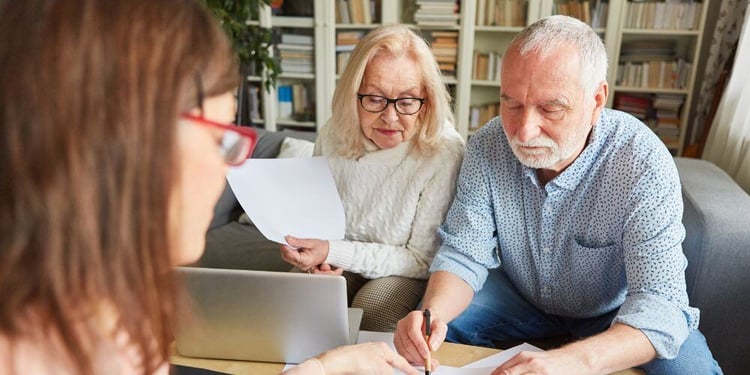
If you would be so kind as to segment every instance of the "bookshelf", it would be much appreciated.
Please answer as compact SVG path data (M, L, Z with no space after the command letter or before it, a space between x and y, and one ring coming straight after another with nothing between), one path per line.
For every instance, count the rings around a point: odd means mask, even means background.
M696 73L710 0L703 1L675 3L622 1L609 6L618 6L617 29L614 54L610 64L616 71L609 76L611 88L609 106L630 112L640 118L656 132L673 155L682 155L694 91Z
M706 15L710 0L695 1L699 9L693 17L691 26L680 28L654 21L666 19L664 5L655 5L656 1L602 0L490 0L462 1L452 14L447 10L454 1L425 0L312 0L314 13L311 17L275 16L268 6L261 10L260 25L287 32L312 36L312 73L281 73L278 86L299 84L307 86L307 96L315 98L312 113L304 120L278 117L280 107L278 90L258 90L259 117L253 117L253 124L271 130L279 130L287 128L317 130L331 117L331 102L342 64L346 62L346 55L359 38L379 25L397 22L407 24L428 40L437 41L438 48L447 55L440 58L446 63L445 82L452 96L457 130L466 138L497 111L500 85L499 74L491 71L499 67L504 50L515 35L526 25L548 15L565 14L587 19L604 41L610 63L608 75L610 90L608 107L618 106L626 96L644 97L650 100L649 112L653 118L643 118L648 123L655 124L656 113L661 110L659 117L671 116L660 129L654 126L674 155L681 155L687 126ZM676 62L681 61L684 70L679 86L651 85L641 74L629 73L639 79L639 86L616 78L625 74L626 64L634 65L635 59L628 49L635 45L669 43L669 52ZM451 57L450 48L443 47L455 45L455 57ZM248 77L259 86L260 77Z

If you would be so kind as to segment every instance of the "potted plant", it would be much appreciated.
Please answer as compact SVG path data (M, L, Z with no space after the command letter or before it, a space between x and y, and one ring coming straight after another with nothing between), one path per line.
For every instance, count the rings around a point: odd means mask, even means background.
M280 63L271 55L272 37L271 29L255 24L248 24L247 20L258 20L262 4L270 7L272 0L204 0L205 6L218 20L231 41L240 61L240 67L243 80L238 92L238 124L246 124L243 108L247 91L247 81L245 77L253 75L262 77L263 84L267 90L275 86L280 70Z

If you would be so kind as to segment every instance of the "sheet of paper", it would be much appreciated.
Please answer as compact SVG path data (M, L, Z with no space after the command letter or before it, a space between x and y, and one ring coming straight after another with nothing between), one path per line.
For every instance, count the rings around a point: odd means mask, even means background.
M528 343L524 343L514 347L466 365L462 367L456 367L441 365L431 374L440 375L486 375L491 374L493 370L514 356L522 351L543 351L543 350ZM393 343L394 334L392 333L365 331L360 331L357 340L358 344L369 342L385 342L395 351ZM424 373L424 366L414 366L420 373ZM284 370L297 366L288 364L284 368ZM395 369L394 374L403 375L403 372Z
M231 168L226 177L239 203L262 234L268 239L277 243L286 244L284 235L291 235L300 238L310 238L328 240L344 239L345 221L343 206L326 160L322 157L307 158L259 159L248 159L243 165Z
M494 369L507 361L514 356L522 351L527 351L540 352L544 350L527 343L521 344L498 353L466 365L463 368L489 368Z

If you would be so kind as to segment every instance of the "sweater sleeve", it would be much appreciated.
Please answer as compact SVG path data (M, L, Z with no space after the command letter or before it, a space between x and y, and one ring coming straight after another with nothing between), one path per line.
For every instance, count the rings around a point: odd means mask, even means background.
M411 232L408 241L403 245L343 240L329 242L329 253L326 262L333 265L361 275L368 278L378 278L392 275L424 279L428 278L428 269L441 242L436 230L444 219L455 193L455 181L464 153L463 140L456 134L459 139L450 138L441 157L436 157L431 160L434 172L422 189L418 199L414 218L411 222ZM378 218L378 220L387 220L387 218Z

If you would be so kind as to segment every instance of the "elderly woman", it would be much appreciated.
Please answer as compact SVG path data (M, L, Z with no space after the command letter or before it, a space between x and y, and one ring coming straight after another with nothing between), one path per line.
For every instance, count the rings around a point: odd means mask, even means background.
M345 240L333 241L287 237L288 246L282 246L282 257L291 264L314 273L342 274L347 278L351 306L364 308L362 329L392 332L397 321L416 307L423 293L430 263L440 243L436 231L453 199L456 175L464 154L464 141L454 129L448 94L442 81L438 66L426 42L403 25L390 25L373 30L358 43L333 96L333 115L316 142L316 154L326 156L333 173L346 213Z

